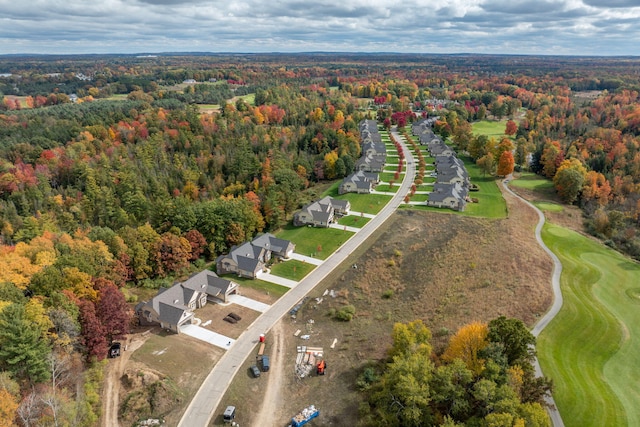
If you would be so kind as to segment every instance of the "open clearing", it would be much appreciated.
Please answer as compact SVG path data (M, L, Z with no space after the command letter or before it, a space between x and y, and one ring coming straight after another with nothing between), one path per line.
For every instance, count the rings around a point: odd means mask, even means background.
M242 426L285 425L296 412L313 403L321 410L319 425L356 425L360 397L355 388L356 378L368 362L384 359L394 323L421 319L432 329L434 347L438 350L457 328L474 320L487 321L500 315L520 318L531 326L551 304L550 278L552 263L535 241L533 231L537 218L533 210L506 196L510 214L504 219L486 219L402 209L396 214L310 294L311 298L299 311L296 320L286 316L267 336L267 355L273 343L278 343L284 365L281 375L275 378L275 371L264 373L257 379L249 377L248 368L255 360L253 354L248 357L241 375L237 375L218 408L220 413L228 404L238 407L237 421ZM297 345L322 346L328 367L326 375L298 379L293 372ZM350 323L339 322L329 317L330 310L339 308L349 303L356 307L356 315ZM271 381L280 381L282 399L275 405L265 394ZM315 301L328 289L334 290L335 298L324 296L320 304ZM308 341L293 336L298 329L311 336ZM217 415L210 425L222 425ZM335 339L337 343L334 349L329 348ZM270 410L260 410L266 404ZM281 345L280 334L285 334Z
M558 255L563 265L561 284L564 300L562 310L539 337L538 353L541 366L546 375L556 379L554 397L566 426L635 426L640 425L640 345L640 337L637 332L637 327L640 323L640 264L626 258L592 239L566 229L551 225L544 228L544 242Z

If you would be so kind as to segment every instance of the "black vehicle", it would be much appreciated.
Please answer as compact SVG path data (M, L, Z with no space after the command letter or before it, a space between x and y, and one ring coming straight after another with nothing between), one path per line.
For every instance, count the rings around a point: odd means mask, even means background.
M111 358L115 358L120 356L121 354L121 343L117 342L114 342L110 347L108 353L108 357Z
M250 368L251 371L254 377L256 378L260 377L261 374L260 371L256 365L252 365Z

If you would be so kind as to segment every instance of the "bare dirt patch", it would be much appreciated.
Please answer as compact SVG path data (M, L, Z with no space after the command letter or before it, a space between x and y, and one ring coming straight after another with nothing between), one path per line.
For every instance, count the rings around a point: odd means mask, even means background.
M434 347L437 351L460 326L475 320L487 321L501 315L518 318L531 326L548 309L552 300L550 280L552 268L551 260L537 244L533 232L538 218L533 210L509 195L505 195L509 210L508 218L500 220L487 220L454 215L409 210L399 212L381 229L377 239L346 261L339 271L319 285L294 319L287 317L267 337L267 342L281 341L280 334L284 334L284 372L277 380L282 384L277 410L262 411L258 419L255 410L267 398L265 392L276 375L267 375L255 380L242 375L235 379L220 406L237 405L240 425L286 425L297 411L314 403L322 413L313 425L356 425L361 396L356 389L356 379L367 363L385 358L393 323L422 319L432 330ZM298 379L293 375L297 344L324 347L327 364L326 375ZM356 314L351 322L337 322L328 314L348 304L355 306ZM321 304L312 298L321 297L326 288L334 290L336 297L324 296ZM297 329L309 334L309 341L294 337ZM329 348L335 338L338 342L334 349ZM246 362L247 368L252 361L251 355ZM273 403L267 403L267 408L273 408Z

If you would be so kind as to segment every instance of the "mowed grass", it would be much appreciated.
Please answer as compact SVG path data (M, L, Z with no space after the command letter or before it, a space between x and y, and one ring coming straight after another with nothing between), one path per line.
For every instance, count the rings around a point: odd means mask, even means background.
M348 226L360 228L364 226L370 219L371 218L362 217L358 215L347 215L349 216L342 217L338 222L338 224L346 226Z
M565 208L561 205L556 203L548 202L533 202L533 204L541 210L543 211L558 212L562 212Z
M472 130L474 134L485 135L489 137L493 137L500 138L506 135L505 134L507 120L494 121L492 120L483 120L481 121L472 123Z
M472 183L476 184L480 187L480 191L469 192L470 197L479 199L479 203L468 203L463 214L474 216L490 218L505 218L507 214L507 210L506 203L499 188L495 177L483 174L479 167L468 158L461 157L469 174Z
M540 196L554 199L556 194L553 181L539 175L529 172L523 172L517 178L510 181L509 185L515 187L526 189L537 192Z
M375 194L364 194L348 193L341 195L338 194L339 185L341 181L337 181L323 193L321 197L328 196L342 200L347 200L350 202L352 211L368 213L369 214L376 214L391 200L391 196Z
M324 260L339 248L353 233L347 231L330 228L300 227L295 227L291 223L276 233L277 237L291 241L296 244L295 252L304 255L310 256Z
M553 379L555 387L554 398L566 426L639 426L640 420L640 334L637 327L640 323L640 265L599 243L567 229L547 224L542 233L546 243L559 257L563 265L561 281L564 303L560 312L538 338L538 354L544 374Z
M392 193L396 193L399 189L400 187L397 183L392 186L385 184L381 184L376 186L375 191L385 192Z
M271 266L271 274L273 274L285 278L297 281L301 280L308 274L315 269L316 266L312 264L292 259L285 261L276 263Z
M235 282L242 286L266 292L271 295L279 297L285 294L290 288L284 286L269 282L258 279L254 279L239 277L235 274L230 274L226 275L222 275L221 277Z

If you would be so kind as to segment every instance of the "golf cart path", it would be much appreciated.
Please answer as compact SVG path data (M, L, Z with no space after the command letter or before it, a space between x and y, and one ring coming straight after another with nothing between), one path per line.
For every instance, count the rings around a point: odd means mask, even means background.
M505 190L531 207L538 214L539 220L535 230L535 236L538 243L551 258L553 262L552 287L554 297L554 301L550 309L537 323L532 330L531 333L537 338L542 331L559 312L563 304L563 299L560 287L560 278L562 270L562 265L559 259L544 243L541 236L541 231L545 222L545 217L543 212L533 204L511 190L507 184L508 180L503 180L502 185ZM565 427L552 395L546 400L551 406L547 408L554 427ZM534 363L535 370L537 376L543 376L542 371L536 356Z

